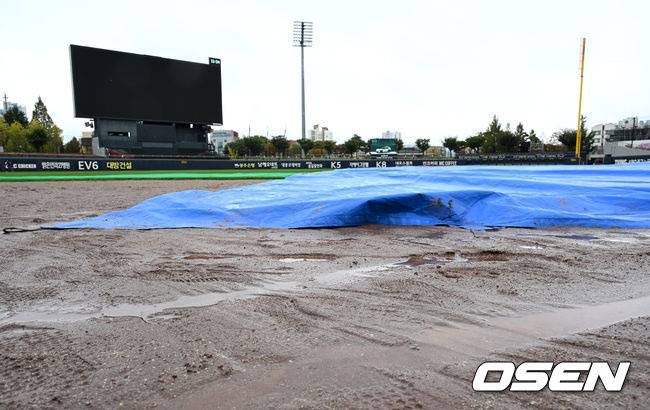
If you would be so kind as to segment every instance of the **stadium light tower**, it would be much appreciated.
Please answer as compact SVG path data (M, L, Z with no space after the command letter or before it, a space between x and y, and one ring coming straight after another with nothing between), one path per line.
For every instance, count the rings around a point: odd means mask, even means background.
M305 91L304 68L304 47L312 47L313 33L313 22L298 21L294 21L293 26L293 47L300 47L301 55L301 84L302 106L302 139L306 139L305 109Z

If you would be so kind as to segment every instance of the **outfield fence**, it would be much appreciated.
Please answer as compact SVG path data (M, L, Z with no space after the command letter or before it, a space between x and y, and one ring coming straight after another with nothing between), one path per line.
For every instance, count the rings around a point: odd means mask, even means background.
M406 160L389 158L367 159L337 159L307 160L287 159L265 160L246 159L240 160L192 158L115 158L72 156L68 157L43 155L25 156L0 155L0 172L44 172L48 171L69 172L100 172L149 171L165 171L260 170L315 170L349 168L366 168L412 166L443 166L497 164L563 164L570 163L570 155L558 153L556 154L502 154L469 156L451 159L410 159Z

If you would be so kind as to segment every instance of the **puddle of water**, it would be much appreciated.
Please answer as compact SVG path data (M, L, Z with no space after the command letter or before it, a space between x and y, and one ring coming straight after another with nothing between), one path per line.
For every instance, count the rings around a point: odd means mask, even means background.
M551 235L551 236L559 238L567 239L580 240L588 241L597 240L601 238L591 235Z
M401 264L387 264L385 265L362 267L351 269L347 269L329 272L315 276L309 282L313 285L328 286L346 284L355 282L361 278L371 278L380 276L382 272L386 272L392 269L401 267Z
M628 237L624 238L601 238L598 240L603 241L610 242L625 243L634 244L639 242L638 238L632 237Z
M516 236L522 236L529 237L533 236L538 237L552 237L577 240L582 241L599 241L621 243L626 243L635 244L648 238L650 238L650 235L642 232L629 232L619 231L613 232L607 232L610 236L603 237L599 237L592 235L581 235L577 234L563 235L559 234L555 235L538 234L530 233L517 233ZM622 236L612 236L612 234L617 235L624 235ZM524 245L520 247L527 249Z
M11 338L18 337L46 329L49 328L39 328L26 326L12 325L4 326L0 330L0 338Z
M63 306L52 305L48 306L38 306L33 308L35 310L19 312L6 312L0 320L0 326L20 323L41 322L45 322L58 323L79 321L101 316L96 309L86 306L79 305Z
M457 262L461 263L464 262L468 262L469 260L469 259L461 257L459 254L456 254L451 262Z
M649 238L650 238L650 232L647 230L643 231L609 231L608 233L616 235L627 235L636 236L644 239Z
M526 245L522 245L518 247L522 249L532 250L536 250L543 249L543 247L539 246L532 246Z
M597 240L601 238L592 235L588 235L570 234L566 235L558 234L552 234L520 233L516 233L515 236L530 237L553 237L565 239L569 239L587 241Z
M592 306L585 306L535 314L519 317L503 317L486 320L484 327L474 325L450 327L437 327L423 332L414 338L419 342L444 347L456 351L466 353L475 353L505 348L526 343L531 343L538 340L564 336L592 329L602 328L618 322L637 317L650 315L650 296Z
M392 269L399 268L398 264L390 264L333 271L313 276L308 282L290 281L259 281L240 290L221 292L214 292L195 295L185 295L171 301L153 304L136 304L126 303L96 308L78 305L68 306L53 305L36 307L32 311L16 312L0 312L0 326L8 324L36 322L72 322L103 317L139 317L145 319L164 319L177 317L176 315L163 313L168 310L174 309L206 307L220 303L247 299L266 294L272 294L303 291L309 287L325 287L335 285L349 284L364 278L376 277Z
M308 258L310 259L304 258L283 258L278 260L281 262L286 263L307 262L305 261L314 262L329 262L329 260L328 259L316 258Z

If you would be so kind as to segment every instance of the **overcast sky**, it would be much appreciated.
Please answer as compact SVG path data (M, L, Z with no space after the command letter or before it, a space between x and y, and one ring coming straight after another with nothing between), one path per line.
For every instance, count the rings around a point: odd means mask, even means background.
M27 106L29 116L39 94L66 137L81 134L84 119L74 119L68 47L70 43L207 63L208 56L222 58L224 128L247 134L249 125L253 134L286 134L292 139L300 137L300 82L299 49L291 46L292 20L314 21L314 47L306 50L307 125L327 125L340 142L356 133L366 138L378 136L385 130L400 130L407 143L424 136L436 143L449 135L463 138L485 128L494 114L514 128L519 121L547 138L558 128L575 127L577 113L579 38L588 37L583 111L590 123L613 122L632 115L650 119L650 1L634 1L366 1L213 1L31 1L4 2L0 8L2 19L0 26L0 93L6 92L11 100Z

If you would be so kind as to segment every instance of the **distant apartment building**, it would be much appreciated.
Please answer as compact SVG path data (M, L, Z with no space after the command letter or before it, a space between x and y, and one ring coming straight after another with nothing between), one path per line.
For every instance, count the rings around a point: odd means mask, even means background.
M594 134L594 150L590 156L591 159L598 160L610 155L615 159L629 159L650 156L650 120L640 121L638 117L628 117L616 123L606 123L593 126L591 130Z
M382 139L401 139L401 132L397 131L393 131L387 130L382 133Z
M239 136L237 132L233 130L215 130L210 134L209 139L210 143L214 146L214 150L217 154L221 155L225 154L225 147L227 143L237 140Z
M321 141L334 140L333 133L329 131L328 127L321 127L318 123L310 130L309 137L312 141Z
M617 125L612 123L606 123L604 124L599 124L592 127L591 130L594 134L594 146L602 146L607 138L611 136L613 131L616 129Z

